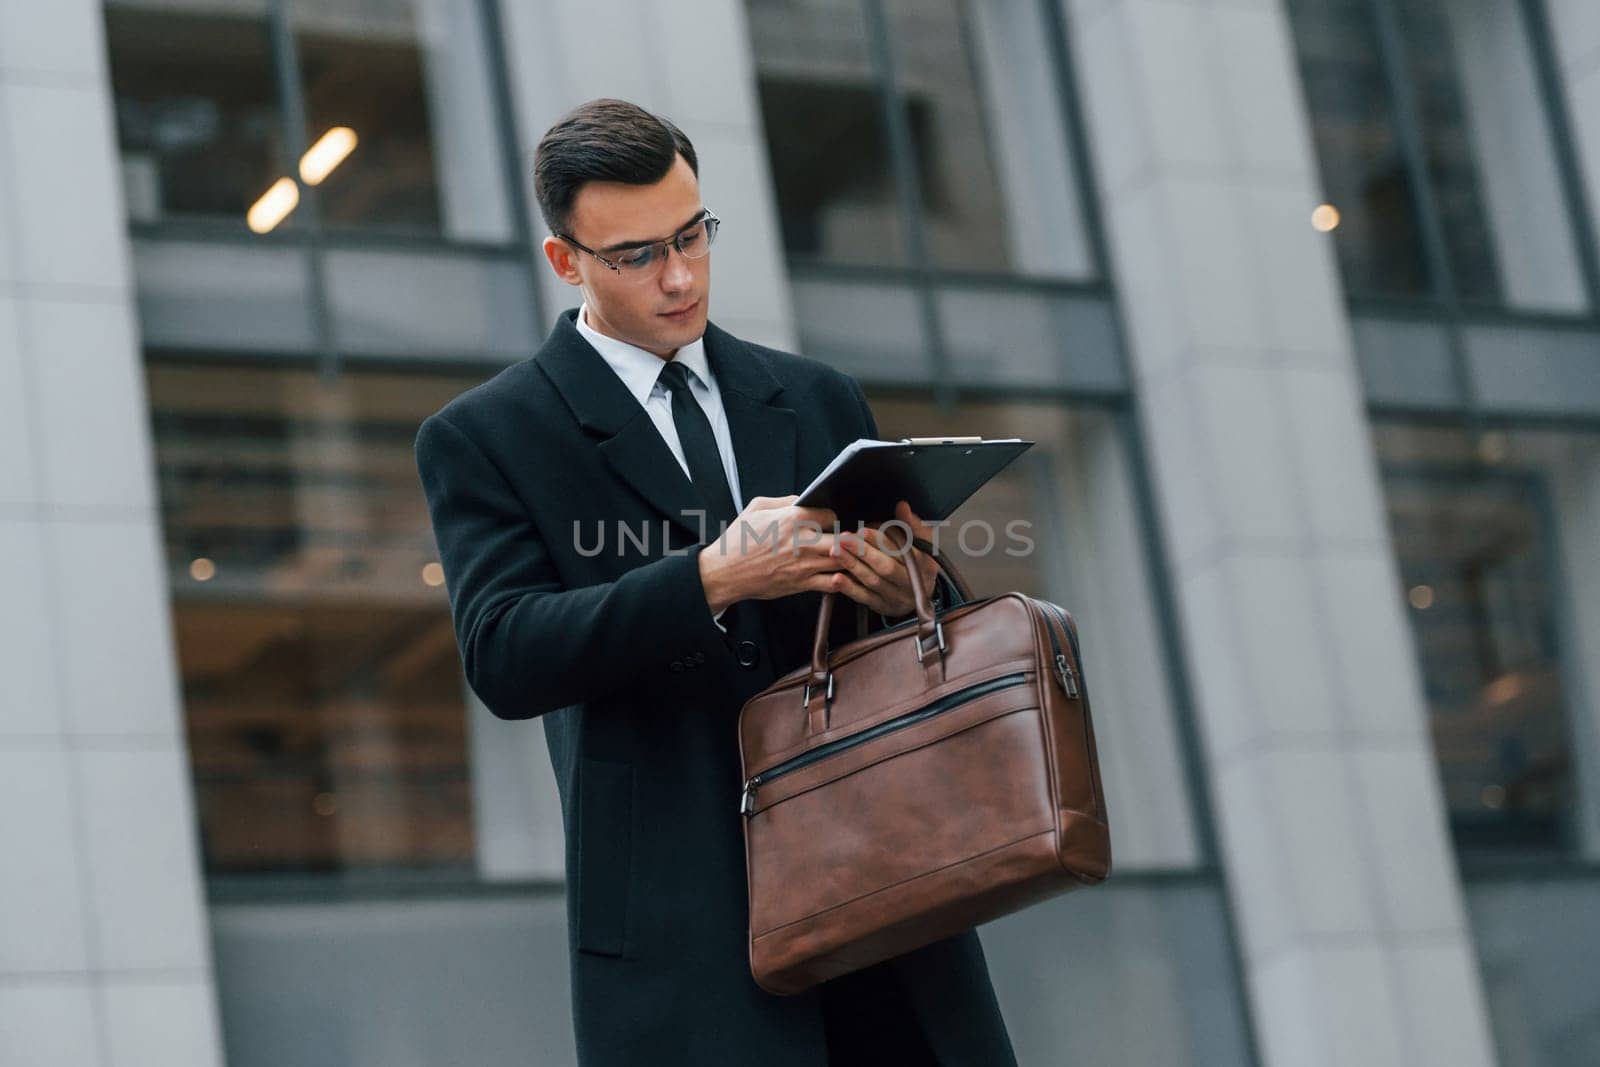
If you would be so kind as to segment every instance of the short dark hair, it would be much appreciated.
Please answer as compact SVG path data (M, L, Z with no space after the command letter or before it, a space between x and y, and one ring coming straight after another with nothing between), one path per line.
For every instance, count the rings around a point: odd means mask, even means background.
M690 140L676 125L629 102L609 97L589 101L566 114L545 133L536 147L533 168L535 194L541 214L552 233L569 233L573 203L584 184L591 181L613 181L639 185L655 184L667 175L681 154L698 177L698 161Z

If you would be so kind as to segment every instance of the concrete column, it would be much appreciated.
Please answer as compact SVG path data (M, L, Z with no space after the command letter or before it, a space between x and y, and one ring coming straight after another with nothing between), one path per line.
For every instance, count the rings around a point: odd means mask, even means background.
M0 0L0 554L6 578L0 605L0 889L0 1061L61 1066L165 1064L201 1067L222 1062L222 1053L152 467L100 6L92 0Z
M1129 339L1143 433L1153 466L1167 558L1178 599L1225 870L1240 930L1247 988L1264 1064L1274 1067L1493 1063L1493 1047L1451 852L1412 637L1408 631L1332 248L1309 222L1320 193L1286 14L1276 0L1070 0L1072 41L1105 208L1115 280Z

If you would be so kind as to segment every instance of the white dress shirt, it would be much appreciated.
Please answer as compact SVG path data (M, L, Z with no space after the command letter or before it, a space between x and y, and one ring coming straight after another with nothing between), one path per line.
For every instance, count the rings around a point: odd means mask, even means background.
M672 392L657 381L665 360L642 348L597 332L586 321L585 303L580 308L575 325L582 336L593 346L647 413L679 465L692 480L673 416L671 404ZM673 358L687 369L690 392L705 414L711 426L736 509L742 510L744 505L730 432L718 386L710 370L702 337L678 349ZM706 525L708 534L716 528L708 515ZM721 611L712 616L719 627L726 632L720 621Z

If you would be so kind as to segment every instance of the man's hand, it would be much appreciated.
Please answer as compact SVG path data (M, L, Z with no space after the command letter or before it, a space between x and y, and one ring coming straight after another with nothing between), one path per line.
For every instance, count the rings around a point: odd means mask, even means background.
M783 497L754 497L717 540L700 551L699 563L703 586L713 615L742 599L774 599L807 590L849 592L850 577L843 562L832 553L837 539L832 532L838 520L831 509L795 507L796 494Z
M939 569L933 558L920 550L900 543L905 540L905 529L897 525L886 535L881 529L881 522L864 526L859 533L841 532L832 551L834 558L844 560L850 582L839 591L889 618L903 617L916 609L906 565L906 552L910 553L922 579L925 591L931 599ZM932 542L933 529L911 511L908 501L900 500L896 507L896 518L910 528L913 536Z

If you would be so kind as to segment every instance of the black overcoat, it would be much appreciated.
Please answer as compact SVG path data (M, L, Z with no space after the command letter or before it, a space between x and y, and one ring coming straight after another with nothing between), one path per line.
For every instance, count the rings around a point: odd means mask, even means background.
M921 1035L946 1067L991 1067L1015 1062L976 932L968 932L793 996L773 996L755 985L749 970L737 717L744 700L808 657L820 593L735 603L723 617L727 635L714 626L697 569L703 544L693 487L642 407L574 325L577 309L568 309L538 352L455 398L420 425L415 454L436 537L467 682L493 713L504 720L543 717L564 820L572 1007L580 1062L586 1065L743 1065L818 1067L828 1062L826 1028L854 1025L862 1035ZM744 499L797 493L848 441L878 434L861 389L852 378L818 361L746 342L708 323L704 346L726 410ZM839 610L836 639L848 639L857 613Z

